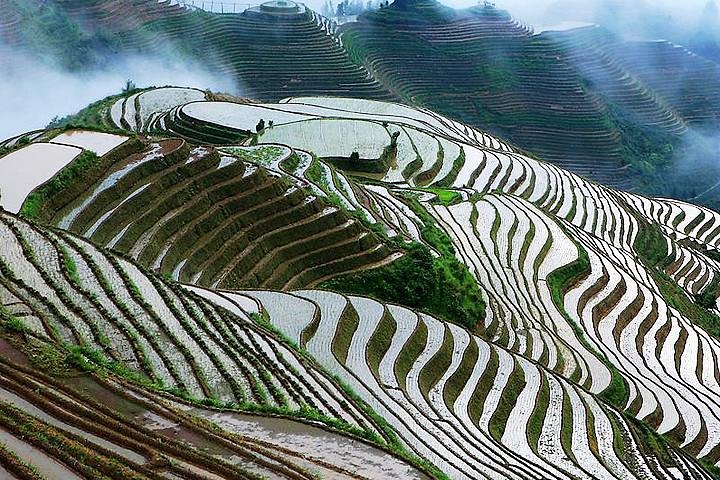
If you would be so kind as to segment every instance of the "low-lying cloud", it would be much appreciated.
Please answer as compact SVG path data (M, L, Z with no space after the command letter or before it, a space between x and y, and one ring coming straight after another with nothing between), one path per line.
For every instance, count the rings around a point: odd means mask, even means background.
M65 116L77 112L89 104L110 95L120 93L127 80L131 80L139 87L170 85L186 86L225 92L237 93L237 87L231 78L209 72L194 62L183 61L179 55L123 56L114 61L112 68L80 73L70 72L42 62L26 52L17 51L8 57L3 56L3 67L0 73L0 104L4 112L0 115L0 140L35 129L43 128L52 118Z
M709 0L688 0L681 2L674 0L634 0L630 1L598 0L491 0L497 7L510 11L513 15L525 22L535 25L542 25L549 21L559 20L564 21L591 21L595 19L609 17L614 15L618 21L622 21L626 12L631 11L643 10L647 13L655 13L672 16L675 20L685 22L695 22ZM456 8L465 8L477 5L478 0L440 0L443 4Z

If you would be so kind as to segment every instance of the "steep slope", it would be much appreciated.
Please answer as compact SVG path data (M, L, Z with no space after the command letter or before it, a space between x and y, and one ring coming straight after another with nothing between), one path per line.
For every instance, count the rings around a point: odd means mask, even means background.
M3 449L0 455L0 473L7 479L46 479L113 478L158 479L170 476L181 478L213 478L218 475L228 478L315 478L319 472L328 478L382 478L386 471L406 478L424 478L422 474L404 465L384 451L350 438L296 421L235 413L194 405L152 392L124 380L95 371L89 362L77 354L67 355L25 333L4 334L0 344L3 354L0 363L0 403ZM329 448L330 441L338 450Z
M701 136L717 131L720 66L667 41L626 41L610 33L614 25L536 33L501 10L485 6L455 11L431 0L400 0L340 27L303 6L291 2L254 7L240 14L222 14L184 8L174 2L138 1L133 2L60 0L40 1L2 0L0 57L16 71L27 63L15 59L28 57L77 71L122 66L149 58L188 63L187 70L198 70L231 80L237 85L232 93L271 102L290 95L326 95L398 100L432 109L479 128L485 128L548 160L589 178L623 188L717 204L719 171L705 169L702 176L682 163L684 154L703 159L713 151ZM681 187L667 180L682 175Z
M452 478L710 478L697 459L709 468L720 463L720 214L678 201L648 198L600 185L524 154L498 138L430 111L377 101L350 98L293 97L274 104L191 101L141 104L142 117L152 118L151 137L131 140L92 162L84 182L60 181L79 168L77 159L60 171L57 177L33 191L23 204L23 212L125 252L149 268L156 268L189 284L183 292L114 256L92 247L108 261L94 270L89 245L62 231L49 232L5 214L1 224L12 259L25 259L10 278L24 281L19 284L39 313L56 307L67 322L58 322L57 331L29 316L29 323L39 334L77 344L80 338L109 355L126 355L138 368L200 398L215 398L242 404L241 394L265 408L293 408L301 402L290 391L310 397L326 415L343 418L350 425L385 436L385 429L350 401L347 410L335 389L330 397L302 390L304 375L271 358L265 374L249 367L243 378L225 374L222 353L231 359L255 354L262 366L267 350L234 345L254 334L270 342L248 319L269 323L314 357L331 375L338 375L391 426L405 448L425 458ZM424 242L437 259L449 253L466 268L484 306L466 327L397 304L405 299L398 297L386 304L344 290L343 278L360 279L346 285L363 285L363 270L348 276L333 262L326 264L314 257L314 250L296 254L305 259L307 271L326 268L340 294L323 290L298 290L292 282L277 283L277 290L259 275L267 267L275 279L275 257L285 248L278 243L263 251L253 241L238 247L250 274L238 281L191 270L178 249L164 265L162 253L178 248L202 251L204 242L193 236L215 231L196 222L223 212L225 197L201 203L216 187L203 179L214 175L231 184L259 173L272 185L283 185L275 197L280 202L298 189L329 203L338 214L374 230L379 245L394 245L398 252L373 269L374 282L393 274L392 266L414 256L406 241ZM125 340L103 341L97 317L63 305L69 301L104 314L106 303L73 286L72 269L98 276L106 270L114 296L134 304L139 319L131 321L121 308L109 313L116 322L129 321L142 339L160 328L162 336L138 350L129 337L123 350L112 346ZM236 192L246 203L230 214L245 215L266 203L252 186ZM235 237L219 231L210 255L235 246ZM273 224L273 215L250 216L251 229ZM442 286L456 303L467 300L447 283ZM318 235L332 235L338 224L318 226ZM206 145L198 147L168 136L179 134ZM338 251L363 246L352 236ZM316 237L302 232L286 248ZM249 379L250 387L233 388L232 379ZM154 352L150 366L140 361L142 351ZM64 258L72 257L75 266L63 273ZM218 262L221 271L243 262ZM136 157L112 153L136 148ZM252 389L253 374L265 395ZM325 277L305 277L309 285ZM103 113L114 123L109 106ZM176 204L166 201L181 192ZM159 89L158 96L177 90Z
M716 248L718 233L717 214L674 201L674 214L661 202L630 194L622 194L523 155L490 136L433 113L385 103L323 98L298 98L278 104L243 105L220 103L194 103L179 108L198 125L247 134L260 118L274 125L255 137L259 140L281 141L329 159L348 158L357 150L356 172L383 152L389 140L393 153L384 173L374 176L392 184L396 194L422 183L442 194L442 188L456 189L460 203L432 202L434 195L420 197L422 204L452 240L458 256L474 274L489 306L486 318L480 319L481 335L499 345L536 362L650 424L696 455L717 463L718 404L715 376L718 340L710 319L717 318L715 279L719 268L705 253ZM692 307L697 293L706 293L711 299L701 316ZM659 228L658 245L648 243ZM355 133L368 143L352 143ZM402 204L403 195L389 195Z
M605 120L606 109L598 99L579 85L569 65L552 58L554 45L535 42L530 30L514 21L507 13L480 7L466 11L447 9L435 1L421 2L394 2L391 7L361 17L358 23L343 27L341 34L345 45L358 61L371 66L374 73L400 97L483 128L491 127L509 137L517 143L567 167L572 159L586 164L574 165L581 173L606 181L616 175L621 160L618 133ZM573 141L573 136L582 138L583 142ZM576 155L567 155L572 147Z
M454 11L432 0L412 1L402 0L382 9L362 15L357 22L341 26L339 35L356 62L366 66L383 84L404 101L429 108L475 126L488 129L558 165L595 180L622 187L634 185L628 166L648 177L651 169L666 167L672 156L666 145L678 144L688 125L716 128L718 118L716 109L720 79L720 67L668 42L624 41L602 28L595 26L560 32L549 31L537 34L512 19L508 13L486 6ZM654 178L656 188L663 187L662 178Z
M324 291L292 292L293 301L301 301L320 312L319 318L309 315L298 317L275 307L290 294L263 292L242 292L258 299L265 307L269 320L295 341L302 345L330 371L341 376L394 427L409 446L455 478L675 478L709 478L681 453L671 449L666 451L668 464L660 463L635 443L637 431L614 409L600 403L585 391L529 361L470 334L461 328L398 306L381 304L368 298L348 297Z
M116 66L135 59L157 56L197 65L203 70L228 77L244 95L257 98L277 99L290 94L319 94L350 95L373 98L388 98L388 94L362 68L355 65L332 36L330 22L300 4L295 8L255 8L238 15L222 15L187 9L169 1L144 0L139 2L119 2L112 0L73 0L31 1L3 0L0 4L1 9L10 13L0 31L5 42L0 47L0 58L11 55L20 47L43 57L54 57L56 63L76 71L97 67Z
M189 70L201 70L235 82L234 93L272 102L288 95L327 95L399 100L433 109L474 126L487 129L548 160L584 176L615 186L656 195L670 195L714 206L718 203L718 170L705 168L702 176L682 162L684 156L703 159L715 148L704 137L717 131L717 96L720 91L720 66L670 42L625 41L598 27L582 28L565 32L545 31L537 35L503 11L483 6L454 12L430 0L400 1L340 27L302 6L291 4L254 7L241 14L219 14L184 8L172 2L128 2L60 0L23 2L2 0L7 24L0 25L0 56L17 70L25 63L13 60L20 54L79 70L121 65L148 57L189 61ZM680 175L684 178L680 186L667 180Z
M314 405L330 416L338 416L338 391L321 378L309 381L300 372L306 370L299 358L243 319L218 311L199 299L147 275L126 260L113 256L63 233L49 233L5 214L2 219L4 305L13 304L8 313L22 316L25 324L36 335L61 344L78 344L101 352L111 359L122 362L158 384L193 398L214 399L222 403L266 405L272 407L296 409L303 404ZM351 421L356 412L346 418Z

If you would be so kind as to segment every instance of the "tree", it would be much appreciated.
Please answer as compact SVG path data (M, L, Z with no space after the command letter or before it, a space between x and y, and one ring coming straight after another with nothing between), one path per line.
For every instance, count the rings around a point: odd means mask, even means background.
M258 133L262 132L265 128L265 123L264 119L260 119L260 120L256 126L256 132Z
M393 148L397 147L397 143L400 133L398 130L391 135L391 142L390 147Z
M357 151L353 151L350 156L350 161L354 163L355 163L359 162L360 158L359 154Z
M135 82L130 79L129 78L126 82L125 86L123 89L123 93L128 93L136 89L137 88Z

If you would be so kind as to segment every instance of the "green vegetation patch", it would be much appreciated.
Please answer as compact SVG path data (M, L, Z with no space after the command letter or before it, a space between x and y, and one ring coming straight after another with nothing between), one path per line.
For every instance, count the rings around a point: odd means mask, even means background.
M426 397L429 397L429 393L433 386L435 386L447 371L451 365L454 351L454 342L450 329L446 327L445 329L443 342L441 347L438 351L427 363L420 373L419 378L419 385L421 390Z
M694 295L694 301L701 307L707 310L712 310L716 305L717 298L720 297L720 276L715 275L710 284L698 294Z
M397 324L389 311L385 309L383 316L376 329L373 333L368 342L366 350L367 362L377 379L380 380L379 367L381 362L391 345L393 337L397 330Z
M668 254L666 242L660 240L662 233L657 224L641 223L641 227L636 238L634 249L642 263L646 266L648 271L658 287L667 304L676 309L684 316L702 328L708 333L720 340L720 317L710 310L714 303L717 293L720 279L716 278L706 289L691 299L687 294L664 270L668 263L670 258Z
M19 479L26 480L45 480L45 477L38 471L36 467L25 462L14 452L4 445L0 443L0 465Z
M406 247L404 256L392 263L383 267L339 277L324 282L320 287L348 294L370 296L383 302L399 304L414 309L424 311L440 318L460 324L472 329L480 319L484 318L484 304L475 280L469 273L466 267L454 258L434 258L427 246L417 243L413 243Z
M394 370L397 380L400 385L402 390L406 391L406 379L409 372L421 353L426 348L428 337L428 329L426 324L421 319L412 334L401 350L395 363Z
M70 254L67 248L63 247L60 250L60 251L65 267L70 278L75 284L77 286L81 286L81 280L78 272L77 265L75 261Z
M84 151L79 155L50 180L36 189L28 195L21 208L20 214L28 218L45 222L49 221L58 210L67 205L101 177L106 171L120 160L143 150L144 144L135 137L100 158L92 151Z
M21 214L28 218L38 218L42 207L45 201L55 195L60 193L79 177L98 162L98 157L94 152L85 150L46 184L32 192L26 199L21 208Z
M289 157L281 161L280 164L281 167L284 171L293 173L299 168L300 164L300 157L294 151Z
M657 267L662 268L666 267L669 263L666 237L661 230L658 225L646 223L640 223L641 227L635 240L633 247L641 261L647 266L653 268Z
M670 452L673 448L665 437L657 433L645 423L629 415L625 414L624 416L633 432L639 440L638 444L643 453L656 457L664 466L669 467L677 466L675 461L674 461Z
M124 90L121 94L109 96L101 100L94 102L76 113L62 118L56 117L51 120L46 128L57 128L65 130L78 129L97 131L127 135L127 131L114 125L109 119L109 112L115 102L124 97L143 91L143 89L139 89L133 88Z
M563 396L562 415L562 423L560 435L561 444L566 455L575 463L577 463L572 446L573 420L573 406L569 396L566 392Z
M415 243L400 246L405 252L404 256L388 265L375 269L334 278L321 284L321 288L332 290L347 294L369 296L387 303L394 303L425 312L441 319L459 324L473 330L485 315L485 304L476 280L465 265L457 259L450 239L444 231L438 227L430 215L414 197L408 197L408 203L425 225L421 229L421 236L441 255L437 259L425 244Z
M485 369L475 387L468 408L468 413L474 425L478 425L483 412L486 399L494 385L495 379L499 365L499 355L496 349L491 347L489 360L486 365Z
M416 156L416 158L407 164L403 169L402 174L403 178L408 179L412 177L422 165L423 161L420 156Z
M451 170L448 175L438 181L434 182L434 187L448 187L452 186L465 163L466 158L464 149L465 148L461 147L459 156L454 160L453 166Z
M421 190L427 191L436 195L435 202L445 205L451 205L459 202L463 199L461 195L458 191L442 188L424 188Z
M327 192L329 189L329 179L326 178L326 174L320 163L317 159L313 159L311 164L306 171L305 174L308 180L315 184Z
M586 339L583 330L572 318L564 308L564 296L568 289L590 272L590 263L587 251L578 244L579 256L577 260L550 273L547 278L547 282L554 304L572 327L581 343L591 352L592 352L607 366L611 373L611 383L599 396L611 404L619 408L624 408L626 402L629 397L628 385L616 367L602 354L595 349Z
M689 298L685 291L669 276L663 272L654 268L650 268L650 274L659 288L661 293L667 304L676 309L684 316L702 328L708 333L718 339L720 339L720 317L698 303Z
M489 432L497 441L501 441L507 422L519 396L523 391L526 385L524 370L516 360L513 371L508 380L496 409L489 422Z
M13 151L17 150L30 144L31 140L30 136L24 135L16 141L12 147L4 146L0 147L0 157L4 156L8 154Z
M357 313L350 303L348 303L339 320L332 343L332 349L333 353L340 363L344 365L346 363L349 349L353 337L359 325L359 318Z
M528 427L527 434L530 447L537 453L540 438L542 433L542 429L549 406L549 394L550 388L548 380L545 375L541 375L541 383L533 411L528 421Z
M246 148L232 148L234 147L223 148L222 151L229 153L241 159L241 160L260 164L266 166L277 160L283 155L284 151L281 147L273 146L258 146L250 149Z
M444 387L443 396L445 403L449 407L454 405L458 397L469 381L471 377L479 356L479 348L477 342L471 341L468 347L465 351L459 366L446 382Z
M25 324L20 319L9 312L6 307L0 304L0 320L5 329L11 332L16 333L22 333L26 332L27 328Z

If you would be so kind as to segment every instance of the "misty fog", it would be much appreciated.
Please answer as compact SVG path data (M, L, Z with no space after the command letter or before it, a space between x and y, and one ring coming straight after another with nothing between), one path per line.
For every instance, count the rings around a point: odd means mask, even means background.
M32 130L45 127L54 116L62 117L77 112L91 103L111 95L120 93L128 80L132 80L138 87L177 85L222 91L231 91L236 89L232 80L221 76L211 74L196 64L182 60L179 55L162 54L145 57L132 56L118 59L111 69L96 70L82 75L73 73L35 59L32 55L18 51L11 55L0 71L0 101L6 113L0 116L0 140Z
M681 2L677 0L489 0L498 8L507 10L516 18L526 24L534 26L547 26L567 21L583 21L595 23L600 20L613 19L622 24L630 24L636 21L644 21L653 16L659 16L675 23L677 27L690 28L695 27L708 0L689 0ZM484 0L440 0L441 3L454 8L465 8L477 5ZM319 10L326 0L308 0L304 2L311 8ZM336 5L341 0L330 0Z

